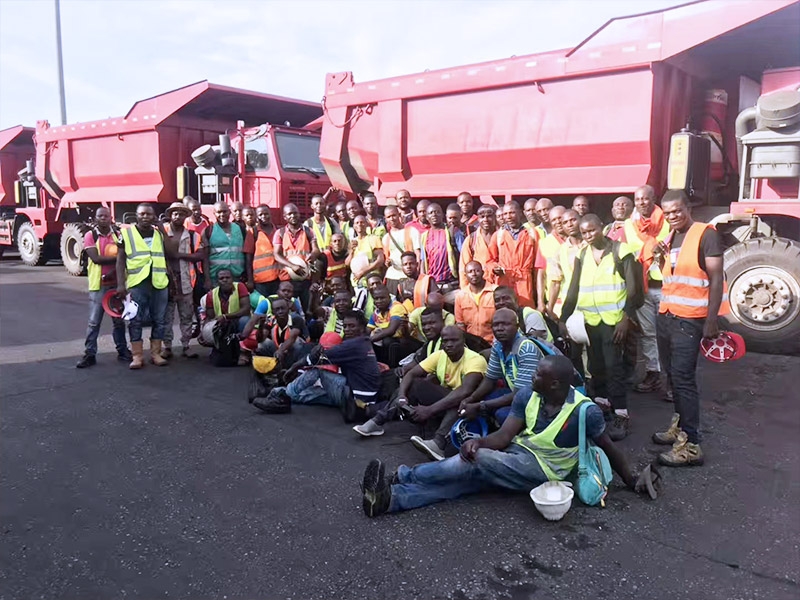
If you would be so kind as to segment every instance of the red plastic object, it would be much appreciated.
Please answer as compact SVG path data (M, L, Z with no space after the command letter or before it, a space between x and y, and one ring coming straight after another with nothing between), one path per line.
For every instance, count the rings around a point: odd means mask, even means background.
M121 318L124 311L124 299L119 297L116 290L109 290L103 297L102 302L102 306L106 314L107 314L113 318Z
M741 359L746 353L746 348L744 339L740 335L733 332L723 331L713 338L704 338L701 342L701 351L703 356L707 359L713 362L721 363Z
M329 349L342 343L342 336L335 332L325 332L320 338L320 344L323 349Z

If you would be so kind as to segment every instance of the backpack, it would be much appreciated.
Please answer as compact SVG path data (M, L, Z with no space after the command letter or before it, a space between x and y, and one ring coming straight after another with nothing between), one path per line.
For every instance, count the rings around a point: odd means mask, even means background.
M579 457L578 474L576 486L576 491L579 498L584 504L591 506L600 505L605 508L605 500L613 474L609 461L604 451L586 438L585 414L592 401L584 401L579 408Z
M210 359L213 365L217 367L237 367L241 349L239 344L240 340L236 328L236 324L232 322L227 322L222 326L217 328L214 334L214 346L210 354Z

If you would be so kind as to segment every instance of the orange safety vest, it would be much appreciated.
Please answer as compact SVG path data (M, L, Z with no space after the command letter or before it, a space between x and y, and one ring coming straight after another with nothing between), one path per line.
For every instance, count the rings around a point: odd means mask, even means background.
M308 230L302 225L296 236L293 236L288 227L281 228L280 232L282 243L283 256L287 259L292 256L300 256L306 261L311 252L311 245L309 239ZM281 269L279 275L280 280L287 281L291 279L285 269Z
M326 280L329 281L336 276L346 277L348 268L346 264L347 252L341 260L337 260L334 258L330 249L323 251L327 259L327 273Z
M255 238L255 251L253 261L253 274L255 283L265 283L275 281L278 277L278 266L275 260L273 243L271 237L258 226L254 232Z
M662 272L664 279L659 312L663 314L668 312L678 317L693 319L706 318L708 314L709 292L710 281L706 272L701 269L699 262L700 241L704 232L713 225L706 223L694 223L687 233L679 251L674 272L673 273L670 257L666 256ZM723 283L723 299L718 314L723 315L730 313L727 292L727 284Z

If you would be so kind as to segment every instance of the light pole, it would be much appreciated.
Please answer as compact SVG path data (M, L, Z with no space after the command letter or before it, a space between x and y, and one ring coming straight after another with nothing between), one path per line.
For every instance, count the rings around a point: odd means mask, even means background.
M60 0L55 0L55 6L56 32L57 54L59 82L61 121L62 126L67 124L64 75L63 64L61 31L60 6Z

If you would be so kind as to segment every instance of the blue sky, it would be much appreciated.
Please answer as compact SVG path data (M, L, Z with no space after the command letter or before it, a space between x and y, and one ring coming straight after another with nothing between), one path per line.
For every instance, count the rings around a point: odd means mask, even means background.
M369 1L165 0L62 0L61 8L68 123L123 115L134 102L203 79L221 84L315 101L322 99L325 73L352 70L356 82L574 46L610 18L681 4L682 0L400 0ZM0 0L0 129L19 124L34 125L38 118L60 123L53 0Z

